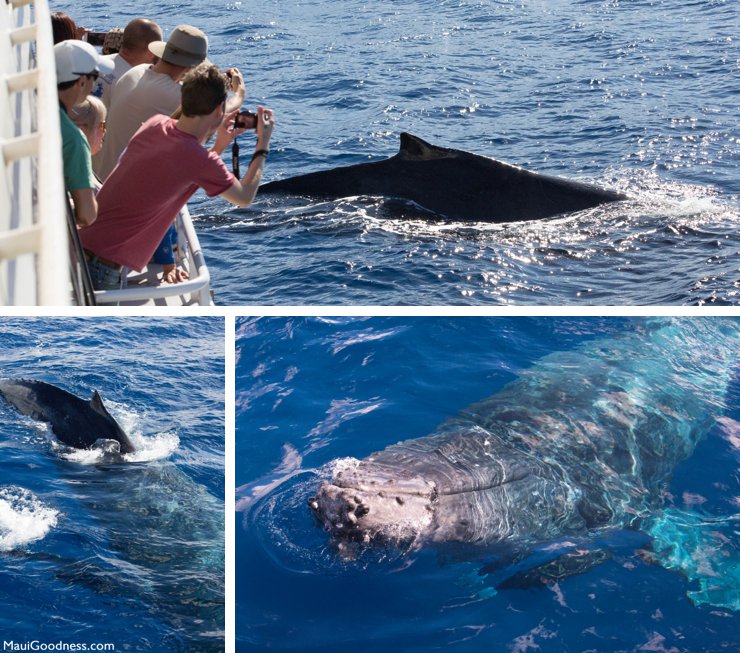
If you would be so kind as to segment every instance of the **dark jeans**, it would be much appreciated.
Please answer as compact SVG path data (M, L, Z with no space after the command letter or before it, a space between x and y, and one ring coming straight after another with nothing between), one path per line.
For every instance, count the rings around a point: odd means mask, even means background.
M124 278L122 269L115 268L100 261L97 257L94 256L88 260L88 268L94 289L99 290L117 290L123 287Z

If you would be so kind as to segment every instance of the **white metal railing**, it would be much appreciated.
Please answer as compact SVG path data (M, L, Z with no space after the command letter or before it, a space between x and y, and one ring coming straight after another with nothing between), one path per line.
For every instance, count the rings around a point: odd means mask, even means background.
M0 7L0 152L4 165L0 180L0 305L66 305L82 299L72 293L73 269L70 244L68 228L74 240L74 223L67 222L56 75L50 14L46 0L6 0ZM210 275L186 205L178 217L179 255L191 278L180 284L162 284L151 274L143 280L132 273L131 278L135 283L121 290L95 291L95 301L108 304L134 304L170 298L181 304L211 304Z
M71 300L68 263L68 248L57 90L50 15L46 0L6 0L0 8L0 146L4 163L0 181L0 305L67 305Z
M94 291L97 303L132 303L176 297L180 297L183 304L195 304L208 305L212 303L210 288L210 274L205 261L199 241L186 204L179 213L177 219L178 243L178 254L180 261L191 276L189 280L175 284L145 285L131 286L118 290Z

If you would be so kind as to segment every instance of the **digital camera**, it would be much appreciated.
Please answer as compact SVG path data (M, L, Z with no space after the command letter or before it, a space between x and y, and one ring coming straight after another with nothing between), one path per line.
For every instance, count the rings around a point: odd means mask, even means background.
M243 128L249 130L255 130L257 126L257 114L249 111L242 111L235 116L234 128Z

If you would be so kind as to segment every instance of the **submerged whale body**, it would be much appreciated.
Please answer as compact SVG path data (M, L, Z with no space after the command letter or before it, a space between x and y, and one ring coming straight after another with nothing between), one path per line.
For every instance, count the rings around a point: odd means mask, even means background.
M740 339L739 321L670 321L656 325L652 323L614 339L593 341L574 351L550 354L490 398L472 405L428 436L400 442L362 460L337 463L333 475L308 502L315 517L338 543L353 541L384 544L461 542L476 544L534 544L621 527L637 526L662 506L666 484L675 466L690 456L698 442L720 415Z
M389 159L316 172L264 184L260 188L261 193L284 193L326 198L339 198L362 195L396 198L414 202L424 209L442 217L459 220L501 223L545 218L592 208L599 205L626 199L626 195L567 179L535 173L500 161L459 150L432 145L409 133L402 133L399 153Z
M71 485L63 494L89 509L78 537L73 525L66 529L76 537L66 546L39 547L22 555L43 564L54 576L65 596L76 596L81 592L97 592L112 610L125 611L133 606L139 632L130 632L129 642L134 649L223 652L224 608L224 529L223 502L172 462L158 458L141 458L138 464L106 464L84 465L85 473L80 475L80 465L62 465L56 486ZM107 411L98 392L87 401L53 385L40 381L16 379L0 381L0 395L23 415L49 423L56 438L67 446L83 449L111 444L123 454L135 451L130 439ZM68 521L79 516L74 512Z
M91 400L84 400L56 386L40 381L21 379L0 381L0 395L21 413L36 420L49 423L52 431L58 440L68 446L80 449L89 449L99 440L114 440L120 444L120 454L132 453L135 449L130 439L107 410L98 391L94 391Z

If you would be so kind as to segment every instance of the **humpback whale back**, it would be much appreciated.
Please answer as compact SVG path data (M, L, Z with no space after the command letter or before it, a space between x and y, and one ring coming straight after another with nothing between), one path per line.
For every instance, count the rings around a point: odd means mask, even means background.
M623 194L567 179L535 173L494 159L460 150L433 145L409 133L401 133L399 152L389 159L320 171L268 183L260 186L260 193L278 192L325 198L339 198L357 196L377 196L407 200L443 218L500 223L544 218L591 208L602 204L627 199Z
M94 391L92 398L86 401L56 386L40 381L21 379L14 379L0 382L0 395L21 413L36 420L49 423L54 434L59 441L69 446L82 449L91 448L98 439L114 440L120 444L120 452L124 454L134 452L134 447L126 433L121 428L105 407L98 391Z

